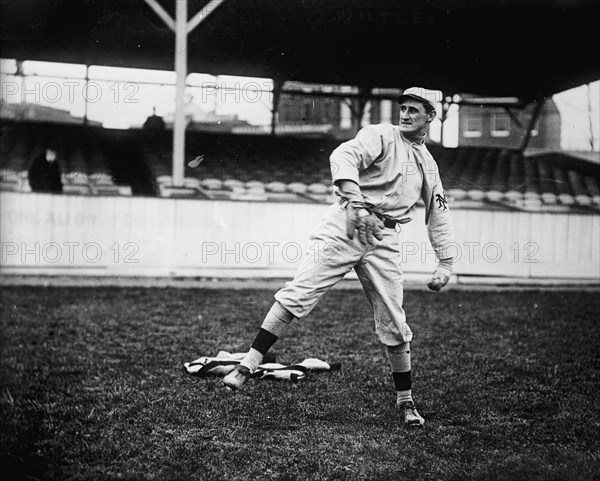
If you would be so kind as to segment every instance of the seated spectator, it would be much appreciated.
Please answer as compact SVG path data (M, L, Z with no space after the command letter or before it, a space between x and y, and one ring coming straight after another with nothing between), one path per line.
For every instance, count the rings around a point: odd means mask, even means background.
M144 130L155 132L165 130L165 123L162 117L156 115L156 110L153 106L153 114L147 118L143 126Z
M57 152L54 148L46 147L44 152L34 158L28 172L29 183L33 192L58 193L62 193L62 185L60 171L57 160Z

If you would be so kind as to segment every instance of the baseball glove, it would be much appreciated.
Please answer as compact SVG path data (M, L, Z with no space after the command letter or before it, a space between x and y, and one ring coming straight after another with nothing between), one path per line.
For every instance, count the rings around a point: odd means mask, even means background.
M379 240L383 240L382 230L384 227L383 222L368 209L365 204L358 202L350 202L346 208L346 229L348 238L353 239L356 233L361 244L367 244L371 245L375 243L375 239Z

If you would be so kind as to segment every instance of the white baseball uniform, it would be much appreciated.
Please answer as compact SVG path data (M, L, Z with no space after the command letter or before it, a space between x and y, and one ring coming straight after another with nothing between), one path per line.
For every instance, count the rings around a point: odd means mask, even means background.
M330 156L332 181L351 180L358 184L366 204L376 215L385 220L388 227L383 229L383 239L371 245L361 244L357 236L351 240L346 235L346 200L338 189L339 201L331 206L313 235L294 279L274 295L275 299L295 316L301 318L309 314L323 294L354 267L374 315L376 333L383 344L392 346L411 341L412 334L403 309L403 281L399 232L399 225L412 220L417 202L421 198L425 205L428 234L439 261L437 271L450 276L453 261L448 248L453 239L452 222L436 163L423 142L411 142L402 135L398 126L387 124L365 126L354 139L341 144Z

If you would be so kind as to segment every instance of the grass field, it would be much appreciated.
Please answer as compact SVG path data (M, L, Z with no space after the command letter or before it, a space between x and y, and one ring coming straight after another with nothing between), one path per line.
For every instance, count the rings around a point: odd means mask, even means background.
M224 391L218 379L192 377L183 368L183 362L223 350L244 351L272 302L272 291L237 290L4 287L1 302L1 470L18 469L25 479L98 480L122 479L143 480L353 479L432 480L600 480L600 322L600 299L597 292L551 291L452 291L436 294L423 291L407 291L405 304L415 336L413 347L414 392L420 412L428 420L423 430L405 430L394 408L394 393L385 355L373 332L371 316L361 291L331 291L305 321L295 324L273 349L281 362L298 362L309 356L343 364L340 372L312 373L297 384L269 381L251 381L246 390L235 394Z

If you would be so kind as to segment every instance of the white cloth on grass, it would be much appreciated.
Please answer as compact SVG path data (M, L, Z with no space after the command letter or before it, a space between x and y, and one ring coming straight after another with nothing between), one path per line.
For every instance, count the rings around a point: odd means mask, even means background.
M258 379L268 379L285 380L295 382L305 378L308 371L328 371L340 368L339 364L330 364L317 358L308 358L299 363L287 365L273 362L260 364L252 376ZM188 373L200 376L216 376L223 377L231 372L240 362L244 357L246 353L231 353L224 351L220 351L215 357L203 356L191 362L184 363L184 366Z

